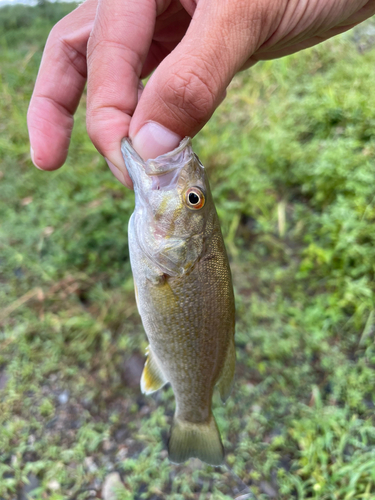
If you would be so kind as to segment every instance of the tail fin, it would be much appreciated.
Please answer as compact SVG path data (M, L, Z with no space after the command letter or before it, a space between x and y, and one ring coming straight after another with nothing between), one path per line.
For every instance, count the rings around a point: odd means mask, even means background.
M183 462L192 457L198 458L208 464L216 466L222 464L224 457L224 449L221 440L219 431L213 414L211 413L210 421L206 423L197 424L185 421L175 417L172 427L168 445L169 457L172 462L177 463Z

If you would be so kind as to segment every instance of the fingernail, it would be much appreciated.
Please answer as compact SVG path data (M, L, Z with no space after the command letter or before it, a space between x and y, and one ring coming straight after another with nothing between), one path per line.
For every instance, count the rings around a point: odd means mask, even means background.
M115 177L123 184L127 187L133 190L133 186L130 180L127 175L126 175L116 166L109 160L106 157L105 160L106 161L108 166Z
M35 156L34 151L32 147L30 147L30 154L32 162L36 168L42 171L44 170L38 166L35 161Z
M132 140L133 147L144 160L153 159L163 154L170 152L178 146L182 139L179 135L173 132L156 122L148 122L141 128Z

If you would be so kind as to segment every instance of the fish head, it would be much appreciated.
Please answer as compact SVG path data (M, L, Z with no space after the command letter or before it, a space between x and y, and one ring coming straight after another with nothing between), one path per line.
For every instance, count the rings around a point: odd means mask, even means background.
M135 219L135 231L138 242L141 249L163 273L174 276L181 275L187 272L195 263L204 250L204 243L209 227L208 221L214 207L205 170L198 158L193 152L190 138L185 138L175 150L157 158L143 161L133 148L129 139L122 139L122 151L126 166L133 182L136 200Z

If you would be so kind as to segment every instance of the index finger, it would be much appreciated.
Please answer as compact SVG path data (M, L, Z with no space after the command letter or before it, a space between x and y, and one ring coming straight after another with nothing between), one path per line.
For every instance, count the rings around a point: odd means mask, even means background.
M171 0L100 0L94 25L88 47L87 129L92 141L101 154L111 163L126 175L125 167L120 150L120 143L122 138L128 135L130 121L138 100L138 87L143 65L146 59L152 41L157 13L169 4Z
M83 91L86 80L86 46L94 21L97 4L97 0L88 0L60 21L53 29L48 38L29 107L27 119L33 163L40 168L46 170L54 170L60 167L65 162L68 150L73 123L73 117Z

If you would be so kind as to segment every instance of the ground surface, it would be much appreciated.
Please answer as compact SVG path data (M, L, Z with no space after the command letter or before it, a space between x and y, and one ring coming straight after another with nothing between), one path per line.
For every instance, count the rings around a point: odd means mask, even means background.
M29 157L25 115L48 27L70 7L44 5L31 12L20 6L1 12L0 22L0 499L24 499L30 490L33 498L51 500L101 498L103 481L110 471L118 471L122 479L118 500L232 499L236 497L265 499L375 499L375 438L374 405L375 359L374 333L375 207L374 23L370 22L345 35L296 56L260 64L235 79L222 106L194 143L203 163L207 166L231 261L235 285L237 308L237 373L234 393L224 408L215 395L215 412L227 452L227 465L215 470L194 460L180 467L169 464L165 447L174 407L173 393L167 388L151 398L140 395L139 384L146 342L134 300L127 245L127 222L133 206L133 195L116 181L86 136L84 124L84 98L78 113L69 159L61 171L46 174L33 168Z

